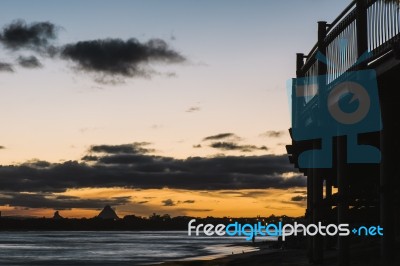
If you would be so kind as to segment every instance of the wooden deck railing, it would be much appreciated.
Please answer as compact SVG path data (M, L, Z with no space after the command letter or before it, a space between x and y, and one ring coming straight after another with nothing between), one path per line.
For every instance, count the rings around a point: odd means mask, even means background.
M357 69L358 65L358 60L363 56L362 64L365 66L378 59L391 50L394 43L400 39L400 9L398 5L393 3L388 3L383 0L353 0L331 24L326 24L326 29L323 36L319 36L319 40L307 55L298 54L297 65L297 78L305 78L304 87L305 96L302 104L295 103L298 112L297 116L306 117L307 110L313 109L309 105L317 104L317 94L316 77L322 75L326 75L325 81L328 86L348 71ZM327 60L323 62L319 61L321 56Z

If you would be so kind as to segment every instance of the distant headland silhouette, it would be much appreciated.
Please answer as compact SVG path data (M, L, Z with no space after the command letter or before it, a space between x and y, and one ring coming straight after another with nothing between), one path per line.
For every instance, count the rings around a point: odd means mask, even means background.
M188 216L180 216L172 217L166 213L162 215L154 213L148 217L144 217L133 215L127 215L122 218L120 218L112 207L107 204L100 212L97 216L90 218L69 218L63 217L59 211L55 211L54 215L50 218L40 217L30 217L4 216L0 217L0 231L43 231L98 231L149 230L186 230L190 220L195 219L200 223L206 223L217 224L221 223L226 225L234 221L253 224L260 221L264 223L275 223L281 221L285 223L303 222L303 217L296 218L285 216L278 216L272 215L268 217L244 217L240 218L226 217L213 217L209 216L205 218Z

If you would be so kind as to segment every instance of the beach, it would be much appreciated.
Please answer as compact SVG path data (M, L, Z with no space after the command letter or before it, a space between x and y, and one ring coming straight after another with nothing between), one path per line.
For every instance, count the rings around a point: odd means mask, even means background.
M182 265L193 266L205 266L238 265L252 265L256 266L261 265L294 265L298 266L309 265L306 255L305 250L298 250L290 249L286 250L276 249L272 249L265 245L259 245L259 250L257 251L230 255L226 257L209 260L176 261L166 262L160 265L167 266L178 266Z
M170 261L160 264L164 266L224 266L222 265L237 266L246 265L253 266L265 265L272 266L295 266L316 265L309 262L306 249L271 249L269 244L261 243L256 243L256 247L260 250L252 252L235 254L224 257L211 260ZM349 265L356 266L377 266L400 265L400 260L398 256L392 264L385 262L381 262L379 242L375 240L370 242L367 241L361 242L352 246L349 251L350 261ZM338 265L338 252L336 248L324 251L324 260L323 265L328 266ZM400 246L400 242L396 242L396 249L399 250Z

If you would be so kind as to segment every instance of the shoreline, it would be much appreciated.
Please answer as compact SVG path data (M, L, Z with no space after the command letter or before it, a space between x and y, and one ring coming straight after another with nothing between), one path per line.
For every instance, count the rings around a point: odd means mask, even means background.
M256 266L261 265L266 265L267 262L269 266L280 265L290 265L294 266L296 265L300 266L309 265L305 250L301 249L277 249L270 246L274 243L267 241L269 242L262 242L247 246L259 250L245 252L239 253L241 252L226 255L221 257L221 255L216 254L218 257L210 259L213 255L195 257L178 260L165 261L159 264L149 264L151 265L174 266L205 266L238 265L252 265ZM232 247L243 247L243 245L234 244Z
M182 261L168 261L157 265L168 266L221 266L225 265L234 266L240 266L244 265L259 266L263 265L274 266L307 266L312 265L307 258L307 251L304 249L276 249L272 248L266 243L256 243L255 247L259 247L258 251L229 255L222 258L218 258L210 260L198 260L198 259ZM389 265L383 263L382 259L379 255L380 248L376 241L369 242L361 242L353 245L349 250L349 255L350 265L359 266L366 266ZM337 265L338 261L338 250L335 248L327 250L324 250L324 261L323 265L330 266ZM400 265L400 258L396 257L395 261L391 265ZM400 247L399 241L397 242L395 247Z

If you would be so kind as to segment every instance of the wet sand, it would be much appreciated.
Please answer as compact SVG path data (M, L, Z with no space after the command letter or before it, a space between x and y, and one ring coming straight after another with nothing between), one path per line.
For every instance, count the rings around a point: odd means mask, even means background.
M199 266L236 265L252 265L256 266L261 265L270 265L272 266L277 265L298 266L309 265L306 255L305 250L286 250L272 249L267 246L263 245L259 246L260 250L252 252L236 254L221 258L210 260L175 261L167 262L160 265L167 266L180 266L178 265Z
M259 251L230 255L226 257L209 260L176 261L166 262L160 265L167 266L220 266L225 265L242 266L259 266L263 265L272 266L297 266L314 265L309 262L306 254L306 250L302 249L288 249L284 250L276 249L272 249L267 245L258 245ZM391 264L381 262L379 252L379 242L375 241L370 242L366 241L353 245L350 251L350 265L355 266L387 266ZM338 265L337 257L339 252L336 249L324 250L324 261L323 265L328 266ZM396 255L396 260L391 265L400 265L400 256ZM400 243L396 242L396 249L400 251Z

